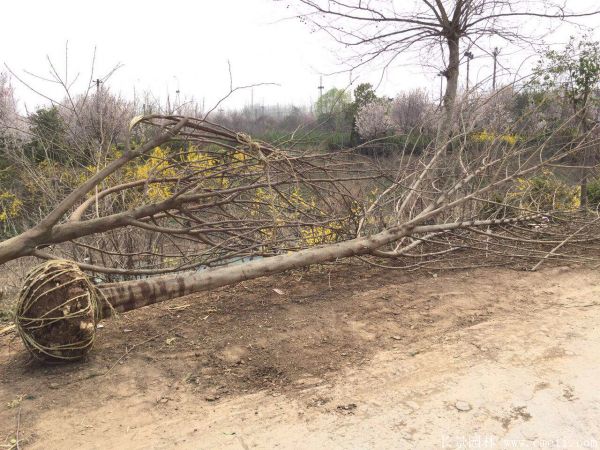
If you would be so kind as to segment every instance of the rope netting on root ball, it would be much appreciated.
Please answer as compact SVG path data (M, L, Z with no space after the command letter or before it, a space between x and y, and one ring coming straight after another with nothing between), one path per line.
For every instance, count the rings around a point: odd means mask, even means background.
M32 269L27 275L19 295L15 319L16 327L26 347L33 356L46 362L63 362L81 359L90 351L94 343L96 327L99 318L98 291L74 262L66 260L51 260Z

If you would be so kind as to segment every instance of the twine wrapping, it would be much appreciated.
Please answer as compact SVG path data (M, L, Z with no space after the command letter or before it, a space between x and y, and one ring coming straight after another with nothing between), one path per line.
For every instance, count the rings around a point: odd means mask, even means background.
M15 323L17 330L29 352L37 358L47 362L63 362L81 359L89 352L94 344L96 325L99 320L98 291L88 278L74 262L66 260L50 260L32 269L27 275L19 295L15 318Z

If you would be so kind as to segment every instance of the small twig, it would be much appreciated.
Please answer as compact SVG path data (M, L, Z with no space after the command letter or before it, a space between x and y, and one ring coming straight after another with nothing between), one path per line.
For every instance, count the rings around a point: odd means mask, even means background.
M147 343L173 331L176 327L172 328L147 339L146 340L134 345L131 347L126 349L125 353L119 357L115 363L105 372L100 376L104 376L114 369L114 367L128 355L136 348L141 346Z
M584 229L594 223L600 219L596 219L590 223L587 223L568 236L543 257L534 267L532 267L531 271L536 271L543 263L547 259L557 251L571 239L574 237Z
M21 415L21 411L22 407L20 404L17 415L16 435L15 437L16 443L15 442L16 448L18 450L20 450L19 439L20 425Z

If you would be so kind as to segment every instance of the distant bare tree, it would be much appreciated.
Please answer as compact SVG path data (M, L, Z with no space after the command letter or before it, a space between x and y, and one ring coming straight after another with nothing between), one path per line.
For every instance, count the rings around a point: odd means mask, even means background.
M427 118L432 112L434 108L426 92L421 89L415 89L397 96L392 103L391 112L392 119L396 125L399 132L407 134L414 132L428 122Z
M435 108L431 103L425 91L417 89L399 95L392 100L384 98L376 99L358 109L356 124L360 136L364 139L378 138L393 133L408 134L415 133L420 134L425 126L430 131L436 127L433 112Z
M119 142L123 142L128 134L127 124L129 119L135 115L133 103L111 93L108 87L103 86L99 89L92 88L87 92L74 98L72 103L63 102L62 104L67 106L58 108L59 113L63 120L68 131L67 136L67 142L70 148L90 149L94 147L102 152Z
M20 123L16 100L13 87L10 82L8 74L0 71L0 132L3 133L10 132L10 130L15 131L23 127Z
M390 102L385 99L377 99L362 106L358 109L356 121L356 127L360 136L365 140L379 138L394 132L397 128L391 116L391 107Z

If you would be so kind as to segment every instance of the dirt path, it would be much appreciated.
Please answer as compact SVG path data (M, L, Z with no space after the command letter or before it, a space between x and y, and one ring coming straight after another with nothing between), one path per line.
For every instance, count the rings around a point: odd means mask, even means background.
M0 364L0 438L10 445L19 418L20 448L207 448L565 448L600 448L600 272L586 269L553 268L536 273L486 269L419 277L350 267L330 272L295 273L217 291L201 299L180 299L107 321L99 334L97 347L87 362L64 367L41 367L27 358L17 340L4 336Z

